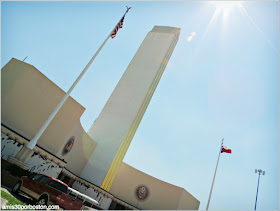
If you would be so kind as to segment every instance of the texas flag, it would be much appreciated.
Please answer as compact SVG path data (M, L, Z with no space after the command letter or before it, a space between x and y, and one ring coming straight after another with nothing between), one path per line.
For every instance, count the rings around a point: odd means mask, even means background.
M231 149L227 148L224 144L222 147L221 153L225 152L226 153L231 153Z

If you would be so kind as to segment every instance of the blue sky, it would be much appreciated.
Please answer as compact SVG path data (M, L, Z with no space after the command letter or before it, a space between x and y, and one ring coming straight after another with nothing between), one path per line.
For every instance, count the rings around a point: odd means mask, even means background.
M231 148L233 153L221 155L209 209L217 210L253 210L258 176L254 172L255 168L260 168L266 171L266 175L261 177L257 210L279 210L279 1L244 2L225 4L216 4L210 1L144 2L11 2L1 1L1 68L13 57L22 60L27 56L26 62L34 66L65 91L68 89L119 20L128 6L132 7L125 19L123 27L114 39L110 39L71 95L75 99L87 109L80 120L87 131L101 111L120 78L146 35L156 25L181 27L181 35L176 47L124 159L128 164L148 174L175 185L185 188L201 202L199 210L205 210L217 160L221 139L225 139L224 144Z

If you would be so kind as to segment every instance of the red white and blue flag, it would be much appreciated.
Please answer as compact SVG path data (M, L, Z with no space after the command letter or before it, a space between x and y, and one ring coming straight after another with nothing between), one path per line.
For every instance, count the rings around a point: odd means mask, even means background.
M230 149L224 145L222 145L222 148L221 153L225 152L226 153L231 153L231 149Z
M116 35L120 27L121 29L123 27L123 23L124 21L125 15L124 15L117 25L113 31L111 35L111 38L114 38Z

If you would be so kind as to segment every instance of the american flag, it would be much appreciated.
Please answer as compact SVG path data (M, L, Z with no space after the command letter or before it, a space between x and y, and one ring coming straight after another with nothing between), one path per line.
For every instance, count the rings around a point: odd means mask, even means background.
M126 15L124 15L117 25L113 31L111 35L111 38L114 38L116 35L120 27L121 29L123 27L123 23L125 16Z

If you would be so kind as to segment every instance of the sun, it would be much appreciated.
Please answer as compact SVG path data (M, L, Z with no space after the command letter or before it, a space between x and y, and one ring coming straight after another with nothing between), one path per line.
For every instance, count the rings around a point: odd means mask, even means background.
M222 13L227 17L232 10L238 8L239 8L243 5L240 4L243 2L239 1L212 1L214 2L210 2L216 7L216 12L219 13L221 12Z
M239 1L213 1L212 3L215 5L216 9L223 10L229 10L234 8L235 7L239 7L241 6L241 2Z
M239 9L242 7L241 3L243 2L239 1L212 1L211 4L215 6L216 10L215 8L215 13L218 14L223 14L224 19L228 19L227 18L232 11L237 8Z

